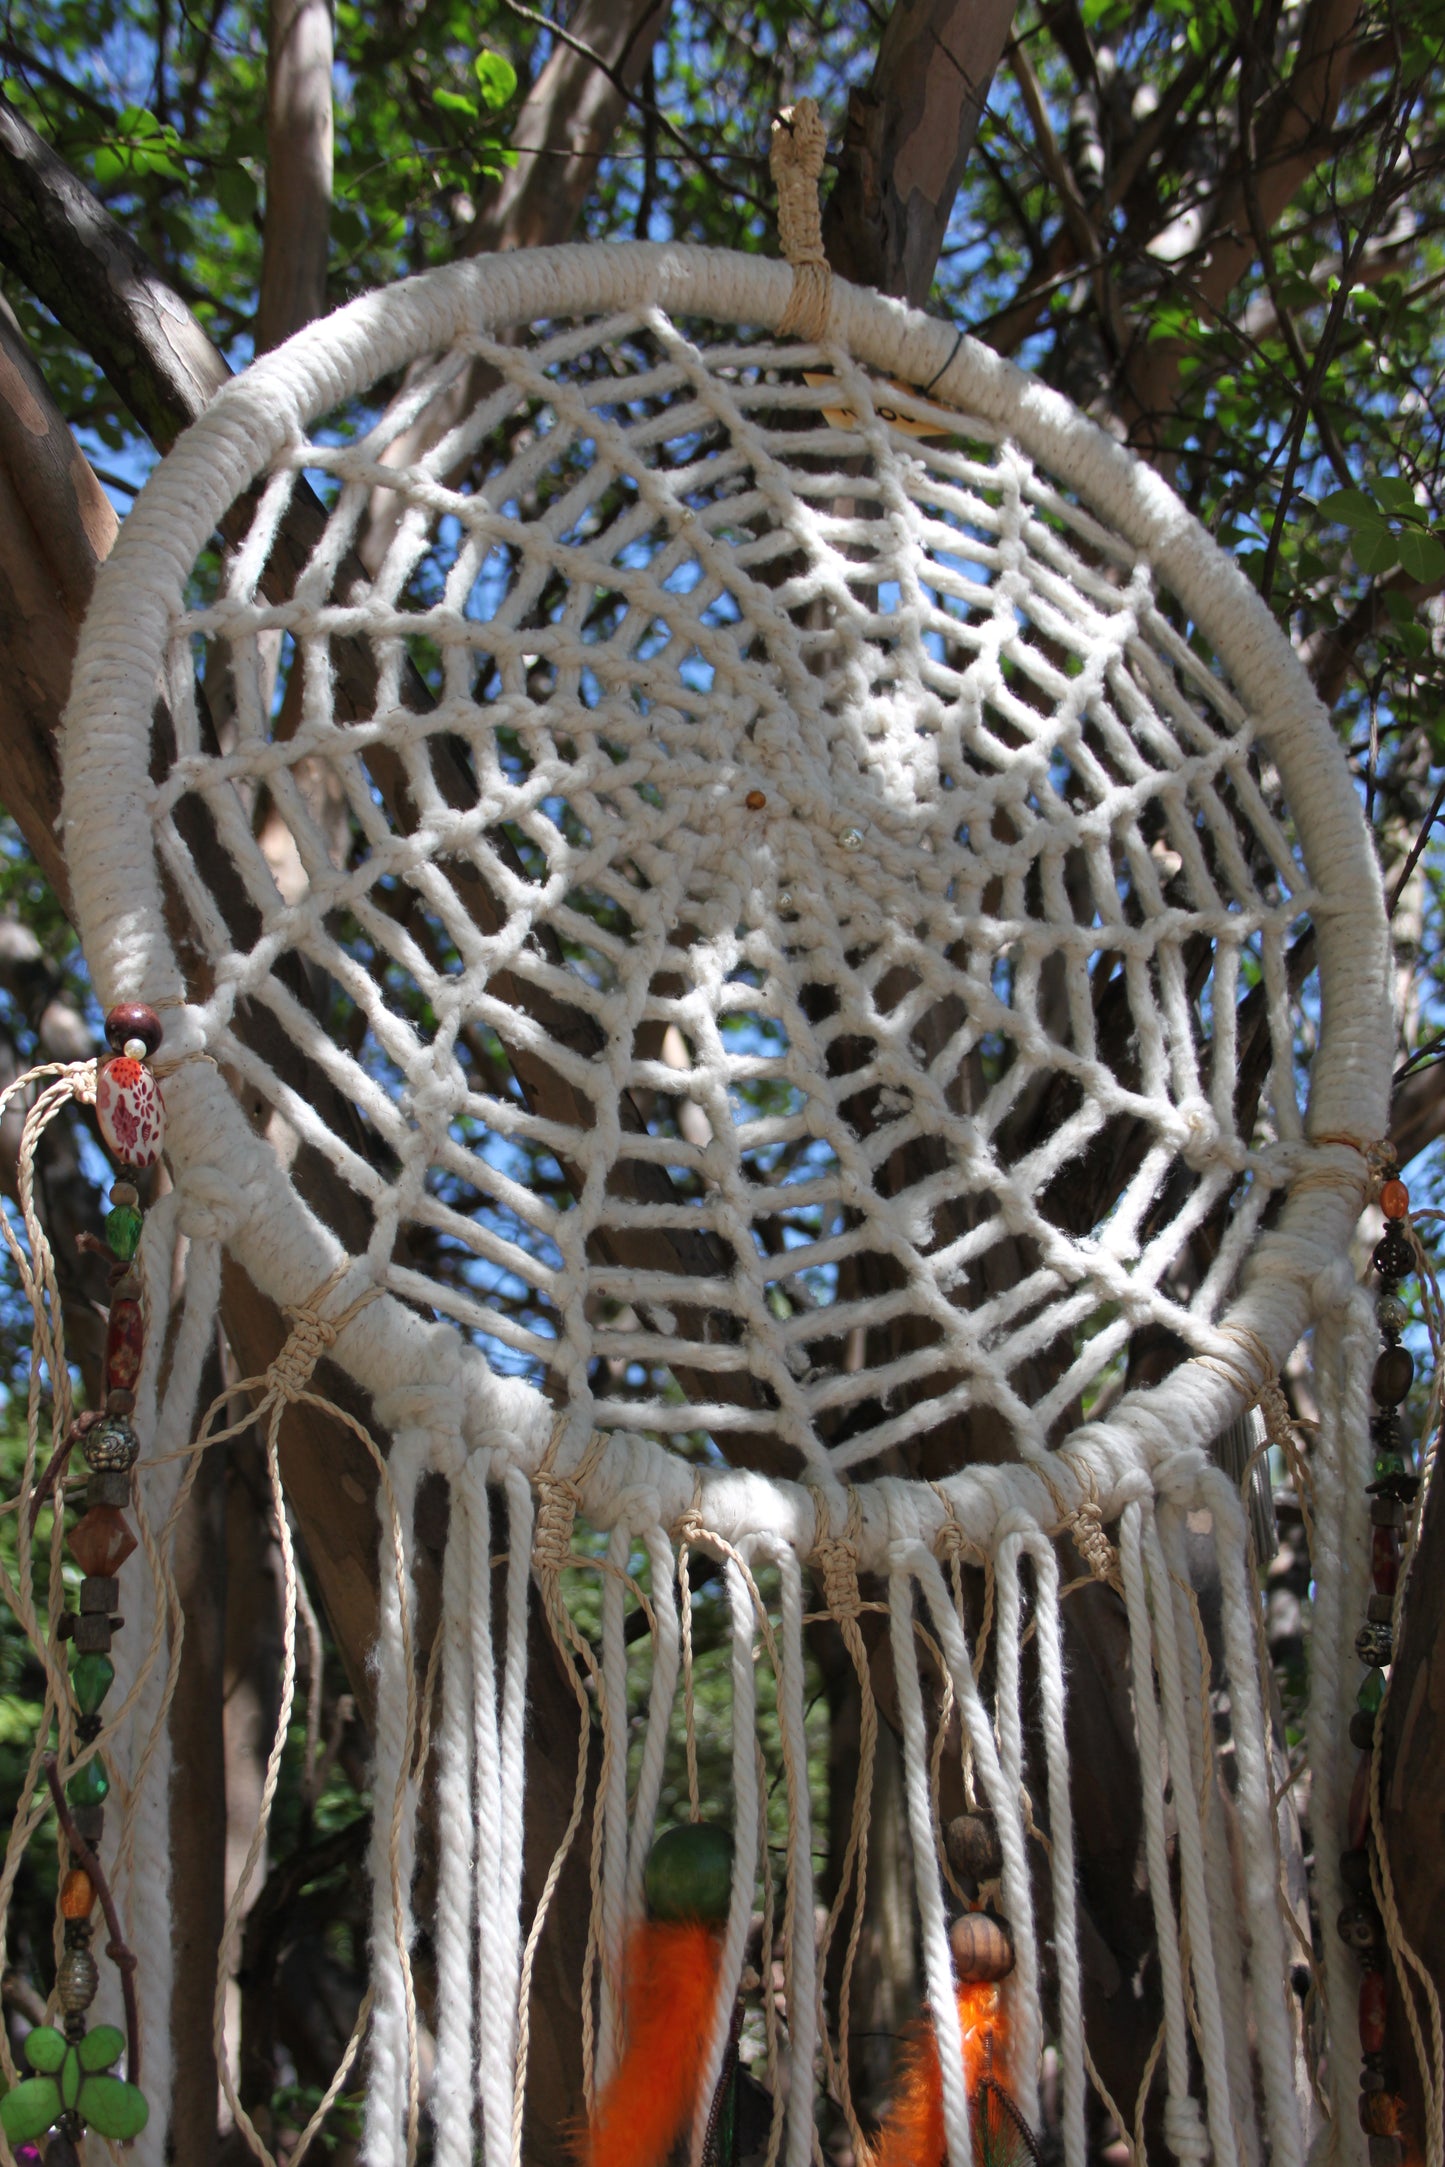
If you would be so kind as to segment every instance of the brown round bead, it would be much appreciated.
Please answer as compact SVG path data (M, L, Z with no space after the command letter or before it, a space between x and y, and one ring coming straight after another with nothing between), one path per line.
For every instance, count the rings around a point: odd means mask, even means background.
M957 1816L948 1823L944 1833L945 1847L950 1866L959 1878L978 1883L993 1879L1001 1872L1002 1854L996 1829L990 1816L979 1813L965 1813Z
M1401 1220L1407 1215L1409 1208L1408 1190L1403 1182L1396 1178L1385 1182L1381 1190L1380 1203L1383 1214L1388 1220Z
M107 1044L113 1053L120 1054L130 1039L141 1039L148 1055L153 1055L163 1040L163 1027L154 1009L143 1003L124 1003L114 1008L106 1015L104 1027Z
M986 1912L969 1912L954 1922L949 1937L956 1975L960 1981L994 1981L1002 1979L1012 1971L1015 1959L1011 1935L1003 1922Z
M1402 1346L1386 1347L1379 1356L1373 1371L1371 1389L1376 1405L1382 1408L1393 1408L1404 1400L1413 1381L1414 1373L1413 1359L1408 1349Z
M767 796L762 790L754 788L748 792L745 799L746 808L754 812L763 810L767 803Z
M89 1917L95 1901L95 1892L89 1876L82 1868L72 1867L67 1873L61 1887L59 1905L62 1916L68 1920L83 1920Z

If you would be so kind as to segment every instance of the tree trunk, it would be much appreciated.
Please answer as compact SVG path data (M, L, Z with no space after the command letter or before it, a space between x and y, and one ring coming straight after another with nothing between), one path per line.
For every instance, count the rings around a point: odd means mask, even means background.
M333 135L332 102L333 31L330 0L270 0L268 31L267 173L264 246L256 327L256 351L270 350L324 311L329 250Z

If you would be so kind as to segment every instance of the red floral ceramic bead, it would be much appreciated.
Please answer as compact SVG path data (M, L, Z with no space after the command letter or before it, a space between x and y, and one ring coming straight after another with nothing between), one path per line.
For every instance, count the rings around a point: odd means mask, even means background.
M1362 2054L1373 2055L1383 2052L1386 2029L1386 1981L1383 1971L1367 1970L1361 1980L1358 2010L1359 2032Z
M161 1155L164 1133L164 1105L154 1076L138 1062L123 1055L103 1063L97 1082L96 1112L102 1135L113 1156L126 1165L143 1168L155 1163Z
M140 1372L144 1348L144 1326L140 1302L134 1299L118 1299L112 1302L109 1315L105 1353L105 1381L107 1394L112 1391L133 1392Z

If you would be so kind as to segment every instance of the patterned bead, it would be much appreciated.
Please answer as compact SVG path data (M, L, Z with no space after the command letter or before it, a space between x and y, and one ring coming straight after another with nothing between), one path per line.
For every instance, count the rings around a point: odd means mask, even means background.
M1392 1659L1392 1633L1389 1625L1368 1621L1360 1627L1355 1636L1354 1645L1361 1662L1370 1665L1387 1665Z
M1399 1221L1407 1215L1409 1208L1409 1195L1405 1184L1397 1178L1387 1181L1382 1187L1380 1197L1381 1210L1387 1220Z
M1337 1930L1342 1940L1349 1946L1361 1951L1373 1949L1381 1939L1381 1922L1373 1904L1364 1899L1351 1902L1338 1915Z
M1409 1319L1409 1308L1396 1294L1384 1294L1377 1304L1377 1320L1381 1330L1387 1333L1397 1333L1403 1330Z
M136 1538L122 1512L116 1507L98 1506L91 1509L71 1530L67 1539L69 1550L86 1576L113 1577L136 1548Z
M148 1055L156 1051L163 1040L163 1027L154 1009L143 1003L125 1003L113 1008L106 1016L104 1027L107 1044L113 1053L120 1053L129 1040L141 1039Z
M120 1299L112 1302L108 1320L105 1354L105 1383L107 1392L114 1390L133 1391L140 1373L144 1347L144 1322L140 1303L132 1299Z
M164 1106L158 1084L150 1071L123 1054L103 1064L97 1081L96 1114L104 1141L113 1155L124 1164L142 1168L154 1164L161 1155L164 1136Z
M1387 1281L1396 1281L1408 1278L1414 1270L1414 1255L1398 1224L1390 1221L1373 1252L1372 1259L1375 1270Z
M86 1433L82 1447L86 1464L92 1471L127 1470L133 1466L139 1454L139 1442L128 1420L119 1416L107 1416L104 1420Z
M95 1902L95 1891L89 1876L82 1868L73 1867L67 1873L60 1889L59 1904L61 1914L67 1921L84 1920L88 1918Z
M1387 1987L1384 1972L1374 1969L1365 1971L1361 1980L1358 2009L1359 2033L1362 2053L1377 2054L1383 2051L1386 2028Z

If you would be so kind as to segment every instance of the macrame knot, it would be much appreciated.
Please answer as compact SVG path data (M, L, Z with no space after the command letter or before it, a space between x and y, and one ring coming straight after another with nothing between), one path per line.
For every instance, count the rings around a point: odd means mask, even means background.
M840 1622L858 1617L861 1607L857 1554L853 1544L844 1538L825 1535L814 1545L812 1561L819 1571L826 1605L832 1616Z
M795 335L810 343L823 339L828 323L831 274L823 248L818 184L824 167L827 134L815 101L805 98L778 115L771 129L770 168L778 194L778 228L783 252L794 273L792 292L778 327L780 335Z
M338 1332L337 1324L306 1307L285 1311L292 1324L287 1340L270 1365L267 1374L269 1386L289 1402L294 1402L308 1390L316 1364L333 1344Z
M570 1478L542 1470L535 1475L533 1485L538 1501L533 1548L533 1563L539 1573L559 1574L572 1563L571 1540L580 1500L578 1488Z
M695 1548L708 1545L710 1541L709 1532L699 1510L693 1505L684 1510L675 1521L670 1532L676 1544L681 1547Z
M1202 2122L1198 2102L1191 2096L1172 2095L1166 2100L1164 2116L1165 2143L1181 2162L1206 2161L1210 2155L1210 2143Z
M178 1217L181 1231L192 1240L212 1240L223 1243L233 1238L244 1218L243 1197L234 1180L212 1165L188 1167L179 1186Z
M1098 1501L1091 1498L1078 1507L1069 1526L1069 1531L1081 1558L1094 1578L1113 1587L1122 1594L1123 1584L1118 1552L1106 1534Z

